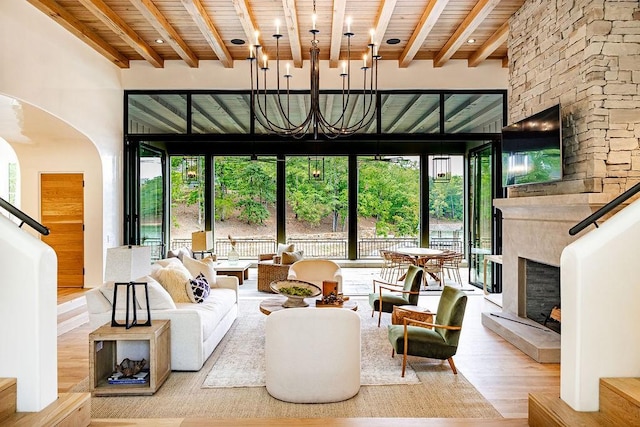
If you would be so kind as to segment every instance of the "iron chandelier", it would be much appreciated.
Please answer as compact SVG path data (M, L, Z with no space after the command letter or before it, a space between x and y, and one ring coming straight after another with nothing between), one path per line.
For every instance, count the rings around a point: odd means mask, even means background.
M377 108L378 62L381 58L371 29L371 40L367 47L367 53L363 55L361 70L363 78L362 90L357 92L351 88L351 38L355 35L351 30L351 20L346 18L346 31L343 35L347 37L347 57L342 63L342 69L340 75L342 79L341 101L341 110L337 118L327 117L320 107L320 51L316 37L319 31L316 27L316 4L314 0L313 7L312 29L308 31L312 34L310 52L310 72L309 107L303 114L304 119L295 123L290 113L294 108L290 86L290 65L286 63L286 71L283 76L285 85L281 88L281 70L279 44L281 38L279 22L276 20L276 31L273 37L276 42L276 52L275 61L276 83L275 89L267 89L267 73L269 69L269 59L259 43L259 34L256 33L255 44L250 46L251 107L253 116L269 133L300 139L311 133L314 140L319 140L320 135L330 139L350 135L370 125L375 118ZM262 75L263 84L259 83ZM355 113L361 108L361 113Z

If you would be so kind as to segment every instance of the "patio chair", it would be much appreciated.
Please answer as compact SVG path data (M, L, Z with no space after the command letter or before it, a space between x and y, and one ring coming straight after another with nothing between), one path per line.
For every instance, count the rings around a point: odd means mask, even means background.
M460 265L462 261L464 254L457 252L452 252L443 258L442 269L447 273L447 277L459 284L462 285L462 281L460 271Z
M408 269L402 286L373 279L373 292L369 294L369 303L372 309L372 317L377 310L379 312L378 327L380 326L382 312L393 313L393 306L406 305L418 305L419 294L423 273L421 268L411 264Z
M435 323L424 322L412 319L410 316L404 317L402 325L388 325L388 338L392 346L392 357L397 353L403 353L402 377L404 377L408 355L438 359L448 361L453 373L458 374L452 357L456 354L467 301L467 297L463 291L449 286L445 286L440 299L435 320Z
M341 268L336 262L325 259L303 259L292 264L288 274L287 279L304 281L312 283L316 285L321 289L323 288L323 281L333 281L338 282L338 293L342 293L342 272Z

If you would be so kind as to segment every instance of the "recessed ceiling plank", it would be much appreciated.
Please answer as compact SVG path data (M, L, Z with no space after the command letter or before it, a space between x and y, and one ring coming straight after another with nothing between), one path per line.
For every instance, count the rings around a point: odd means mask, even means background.
M28 2L41 11L49 16L59 24L80 39L120 68L129 68L129 61L127 58L101 38L88 27L77 19L53 0L28 0Z
M162 68L164 65L164 60L118 15L105 3L101 0L78 0L83 5L101 21L147 61L157 68Z
M225 68L233 68L233 60L230 54L216 28L206 11L200 0L182 0L183 5L190 15L205 38L207 42Z
M174 50L191 68L198 68L198 58L187 45L177 32L151 0L130 0L131 2L145 18L158 32L161 38L169 44Z
M426 38L435 25L449 0L430 0L427 5L416 28L413 33L405 49L402 53L399 59L399 66L402 68L407 68L421 47Z
M468 39L471 35L486 18L491 12L502 0L480 0L474 7L440 51L434 59L434 67L442 67Z
M487 40L477 51L472 54L468 60L468 67L474 67L483 61L488 57L498 48L506 42L509 32L509 21L505 21L499 29L493 34Z

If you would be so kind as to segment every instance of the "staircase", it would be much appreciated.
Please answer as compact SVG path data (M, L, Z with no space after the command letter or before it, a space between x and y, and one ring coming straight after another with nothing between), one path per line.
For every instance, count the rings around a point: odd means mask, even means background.
M65 298L65 301L60 301L60 297L57 307L57 337L85 323L89 322L89 317L86 302L86 298L83 291L74 296L69 296Z
M529 394L529 426L534 427L569 426L640 426L640 378L600 378L599 401L600 410L596 412L576 412L558 396L550 394Z
M57 426L86 426L90 425L90 393L65 393L59 394L58 399L48 406L39 412L16 412L17 386L16 380L12 378L0 378L0 425L5 426L23 426L34 427Z

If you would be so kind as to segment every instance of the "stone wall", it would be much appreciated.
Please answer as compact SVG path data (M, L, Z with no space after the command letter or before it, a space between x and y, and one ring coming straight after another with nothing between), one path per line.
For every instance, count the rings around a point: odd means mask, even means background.
M509 103L509 124L558 103L562 105L564 176L561 182L509 188L509 197L514 197L591 192L620 193L640 181L640 5L638 1L586 0L530 0L511 18L508 43L510 80L508 99Z

